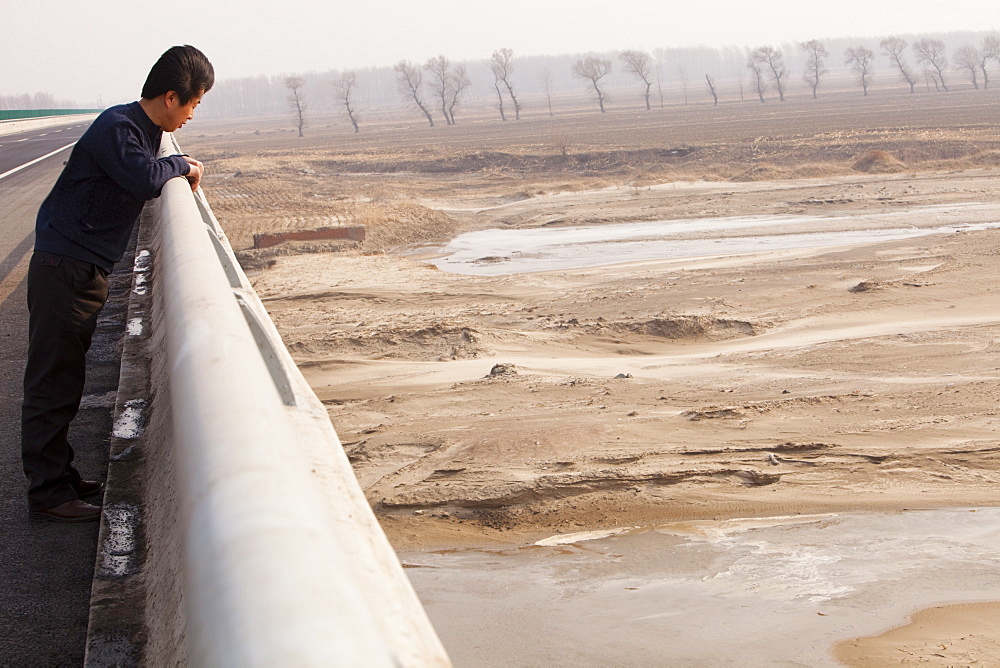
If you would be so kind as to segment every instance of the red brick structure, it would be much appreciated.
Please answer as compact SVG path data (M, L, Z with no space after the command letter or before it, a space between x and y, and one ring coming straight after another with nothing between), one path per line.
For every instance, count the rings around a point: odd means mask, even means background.
M341 227L327 227L309 230L302 230L277 233L254 234L254 249L271 247L287 241L343 240L348 240L361 242L365 240L365 226L343 226Z

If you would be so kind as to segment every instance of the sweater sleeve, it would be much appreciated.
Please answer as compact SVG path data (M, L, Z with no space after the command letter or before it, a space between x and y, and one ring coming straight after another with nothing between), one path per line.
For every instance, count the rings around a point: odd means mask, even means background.
M158 197L163 186L169 179L188 174L190 166L182 156L176 155L161 158L157 158L144 146L140 136L141 132L138 127L126 122L118 122L109 125L88 148L96 162L115 183L138 199L145 201Z

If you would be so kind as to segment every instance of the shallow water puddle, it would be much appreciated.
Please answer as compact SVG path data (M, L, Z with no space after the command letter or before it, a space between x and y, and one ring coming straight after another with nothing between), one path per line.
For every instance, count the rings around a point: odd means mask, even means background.
M444 255L429 261L440 269L454 273L491 276L542 271L574 269L641 261L755 253L767 251L867 244L938 234L997 228L1000 224L981 218L995 215L995 207L970 203L864 215L833 217L809 216L760 216L657 221L651 222L570 227L522 229L491 229L460 235L442 247L432 249L422 248L420 252L434 251ZM931 216L936 224L917 227L907 222L916 212L925 218ZM765 228L758 234L749 233L755 228ZM695 235L706 238L680 238Z
M907 511L887 514L857 513L675 523L663 526L556 536L519 549L400 552L408 573L456 666L519 665L837 665L828 652L836 641L875 633L901 623L914 610L944 602L1000 599L1000 508Z

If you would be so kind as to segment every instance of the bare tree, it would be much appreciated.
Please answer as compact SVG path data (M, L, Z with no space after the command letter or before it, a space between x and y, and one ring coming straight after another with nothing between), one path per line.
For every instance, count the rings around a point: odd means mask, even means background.
M935 86L939 83L945 92L949 91L942 73L948 64L945 52L945 45L940 39L922 38L913 44L912 48L918 61L935 77Z
M430 75L430 80L429 87L434 94L440 101L441 110L447 125L451 125L452 121L448 112L448 102L451 92L451 83L449 75L450 65L449 59L443 55L430 58L423 67Z
M988 58L996 60L1000 65L1000 33L995 31L984 38L982 50L986 53Z
M540 79L547 98L548 108L550 116L554 116L551 99L551 91L553 83L552 72L546 67L541 70Z
M714 78L707 74L705 76L709 89L714 101L713 106L718 105L718 95L715 87Z
M762 71L768 74L775 83L779 96L779 101L785 101L783 84L782 80L786 73L782 52L780 50L770 46L757 47L752 53L750 57L762 65Z
M922 73L924 77L926 86L928 91L931 84L933 84L936 92L941 92L941 87L937 75L935 72L925 65L922 70Z
M632 73L644 83L645 87L644 96L647 110L651 110L650 99L650 93L652 85L651 76L651 64L649 54L643 51L627 50L621 53L619 57L625 67L626 71Z
M854 72L858 75L858 80L863 90L864 95L866 97L872 74L874 55L873 51L863 46L851 47L845 50L845 65L849 65Z
M306 105L303 91L304 83L302 77L289 77L285 79L285 85L290 91L288 101L290 108L295 115L297 122L298 134L299 138L304 136L303 130L305 126L305 117Z
M471 85L471 81L468 76L467 69L464 64L460 64L455 67L453 72L449 75L451 91L451 98L446 112L452 125L456 124L454 111L458 104L461 93Z
M987 65L990 60L996 60L1000 65L1000 33L995 32L985 37L980 52L981 59L980 66L983 74L984 88L988 88L989 80Z
M916 81L914 77L913 73L903 55L907 46L907 42L901 38L897 37L889 37L881 41L880 46L882 54L889 58L899 72L901 77L910 87L910 92L914 94Z
M747 54L747 69L750 70L752 83L761 103L765 102L764 94L767 89L767 84L764 77L764 64L754 57L754 51Z
M599 82L602 78L611 72L612 66L610 60L604 60L594 57L587 57L589 58L579 60L573 65L572 72L573 76L584 79L590 80L598 99L601 113L605 113L604 102L606 98L605 93L601 90Z
M724 70L734 74L737 80L741 103L745 101L745 89L744 84L745 70L744 72L745 60L747 53L737 47L724 47L721 52Z
M681 63L678 67L678 72L681 83L685 106L687 106L689 102L688 97L688 81L686 73L686 67Z
M825 66L825 59L830 55L820 41L813 39L799 45L800 49L807 55L807 61L803 79L811 86L814 100L817 98L817 90L822 76L828 72Z
M660 101L660 109L664 108L664 100L662 86L662 71L665 66L664 62L665 58L665 52L663 48L654 49L654 66L659 99Z
M512 86L511 79L514 69L512 60L513 56L512 50L508 48L502 48L493 52L490 62L490 67L494 74L495 78L504 84L512 101L515 112L515 120L519 120L519 115L521 107L516 97Z
M981 60L979 49L967 44L960 47L955 53L956 69L968 71L970 79L975 89L979 90L978 74Z
M357 85L355 72L343 72L338 82L334 82L338 89L340 98L344 104L349 118L354 128L355 133L359 133L359 124L352 105L352 94Z
M498 97L498 107L502 122L507 120L504 107L504 101L500 85L500 79L495 69L493 70L494 78L494 87Z
M397 84L400 92L406 99L411 99L417 107L426 117L431 127L435 126L432 116L422 100L420 94L423 82L423 76L420 67L413 63L406 60L402 60L393 67L398 76Z

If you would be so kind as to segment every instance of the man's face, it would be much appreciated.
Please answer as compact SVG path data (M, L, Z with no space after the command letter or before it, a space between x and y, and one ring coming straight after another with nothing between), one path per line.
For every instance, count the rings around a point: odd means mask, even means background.
M161 129L167 132L173 132L182 127L185 123L193 118L195 109L202 100L203 92L191 98L186 104L182 104L177 93L173 91L169 91L166 95L166 102L167 106L166 121Z

